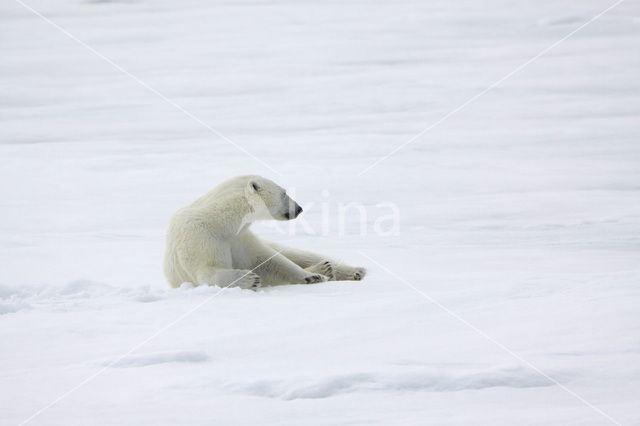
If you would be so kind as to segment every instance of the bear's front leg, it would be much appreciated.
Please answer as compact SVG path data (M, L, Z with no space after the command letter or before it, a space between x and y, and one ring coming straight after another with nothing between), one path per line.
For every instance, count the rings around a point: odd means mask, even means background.
M318 272L303 269L284 256L278 253L266 262L258 257L258 264L255 268L256 273L261 277L262 283L267 285L290 284L309 284L327 281L330 278Z
M313 273L317 273L327 277L331 282L336 280L333 266L331 261L326 260L321 262L320 262L315 265L305 268L306 270Z
M311 272L316 272L328 277L332 281L358 281L363 279L366 274L366 269L361 267L353 267L336 261L326 260L305 269Z
M239 287L245 289L256 289L261 287L262 282L260 276L251 270L231 269L227 269L211 267L206 267L199 270L197 276L198 284L203 284L214 285L225 288L226 287Z

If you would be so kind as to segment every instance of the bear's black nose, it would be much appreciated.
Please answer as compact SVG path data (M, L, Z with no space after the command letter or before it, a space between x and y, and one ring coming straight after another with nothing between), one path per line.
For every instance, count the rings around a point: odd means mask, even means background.
M297 217L301 212L302 214L303 209L298 204L295 211L295 217Z

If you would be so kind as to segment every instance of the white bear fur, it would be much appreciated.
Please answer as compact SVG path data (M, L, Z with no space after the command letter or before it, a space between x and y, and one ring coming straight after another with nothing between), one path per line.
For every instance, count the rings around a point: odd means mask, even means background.
M198 285L237 286L243 288L255 288L265 285L312 283L330 280L361 280L367 272L362 268L352 267L316 254L261 240L248 229L255 220L287 220L295 218L302 210L287 194L285 190L270 180L257 176L238 176L222 183L190 205L179 210L172 216L167 234L164 262L164 273L171 286L178 287L186 281Z

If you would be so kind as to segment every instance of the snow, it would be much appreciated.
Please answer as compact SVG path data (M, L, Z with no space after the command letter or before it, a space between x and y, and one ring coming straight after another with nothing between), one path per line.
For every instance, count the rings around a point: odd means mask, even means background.
M602 1L439 1L361 2L203 1L119 1L33 0L26 3L113 63L106 61L14 0L0 3L0 218L0 424L61 424L366 424L639 424L640 364L640 102L640 5L626 0L365 173L369 166L614 3ZM293 229L256 224L255 231L266 238L333 255L370 270L365 280L269 288L256 292L208 287L169 289L160 270L168 216L226 178L248 173L262 174L287 187L306 210ZM400 211L399 233L375 233L375 221L389 212L379 203L392 203ZM362 205L367 215L362 234L359 209L348 209L341 230L340 205Z

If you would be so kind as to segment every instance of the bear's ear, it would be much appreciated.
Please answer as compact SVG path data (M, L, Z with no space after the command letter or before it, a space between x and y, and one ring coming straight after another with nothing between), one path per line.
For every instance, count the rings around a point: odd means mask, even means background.
M254 180L251 180L248 185L248 189L253 192L259 192L261 188L259 184Z

